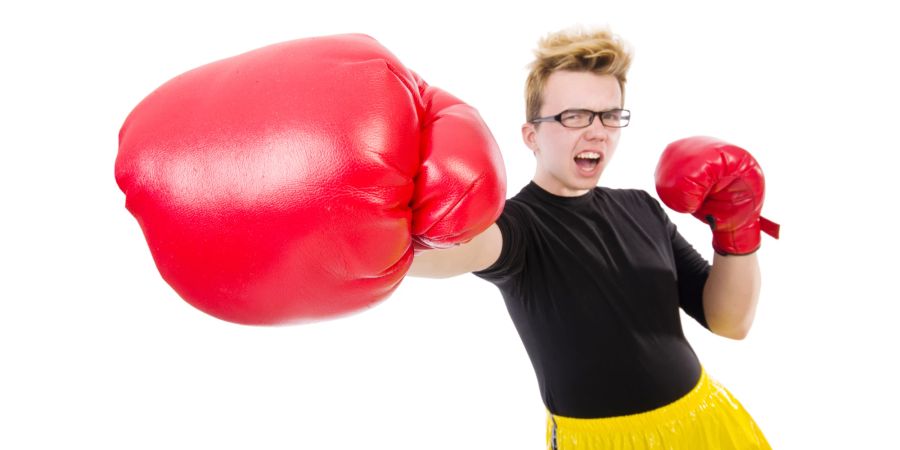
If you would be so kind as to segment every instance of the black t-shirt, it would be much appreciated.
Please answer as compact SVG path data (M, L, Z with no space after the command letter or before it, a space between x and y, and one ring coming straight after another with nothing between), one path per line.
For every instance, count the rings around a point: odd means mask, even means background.
M711 267L678 232L656 200L643 191L597 188L580 197L562 197L549 193L532 182L507 202L497 224L504 238L500 256L492 266L474 274L498 286L536 372L543 401L550 412L564 417L591 418L619 416L652 410L680 398L694 387L701 373L699 361L682 332L679 307L706 327L701 295Z

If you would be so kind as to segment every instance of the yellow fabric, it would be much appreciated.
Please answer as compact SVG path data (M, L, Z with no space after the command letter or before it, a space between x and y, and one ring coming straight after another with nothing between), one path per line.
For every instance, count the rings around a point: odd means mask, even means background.
M709 377L704 370L696 387L683 397L668 405L648 412L625 416L596 419L585 419L571 418L548 414L547 429L547 448L562 450L588 450L613 449L617 450L708 449L771 449L763 434L752 418L735 398L721 385ZM555 431L556 447L552 446Z

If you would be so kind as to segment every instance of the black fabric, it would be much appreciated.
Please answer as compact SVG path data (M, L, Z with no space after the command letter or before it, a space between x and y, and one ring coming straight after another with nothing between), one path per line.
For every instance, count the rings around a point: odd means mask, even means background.
M701 373L699 361L683 334L678 307L705 326L701 294L711 266L680 235L656 200L643 191L596 188L580 197L561 197L547 192L532 182L507 202L497 223L504 239L500 257L491 267L474 274L497 285L536 372L543 401L550 412L564 417L595 418L625 415L654 409L674 401L690 391L698 381Z

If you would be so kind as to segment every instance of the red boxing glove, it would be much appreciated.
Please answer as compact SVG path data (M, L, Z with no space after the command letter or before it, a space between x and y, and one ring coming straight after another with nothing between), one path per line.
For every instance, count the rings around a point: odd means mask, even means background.
M206 65L176 77L154 91L131 112L120 131L115 173L118 185L126 195L126 206L139 222L161 275L185 300L201 310L225 320L245 324L278 324L329 318L367 308L391 294L409 269L415 248L448 246L471 239L498 218L505 198L505 176L501 156L492 135L475 110L441 90L429 86L373 39L365 35L344 35L287 41Z
M760 216L764 195L764 176L756 160L745 150L717 139L708 137L691 137L671 143L663 152L655 173L657 191L662 201L673 210L692 214L702 221L709 224L713 232L713 247L720 254L740 255L753 253L760 247L760 230L778 239L780 226Z

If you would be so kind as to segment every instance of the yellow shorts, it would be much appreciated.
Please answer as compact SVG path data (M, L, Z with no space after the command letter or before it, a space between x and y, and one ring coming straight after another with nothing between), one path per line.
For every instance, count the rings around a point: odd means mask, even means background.
M595 419L583 419L563 417L548 413L547 430L547 450L652 449L772 449L752 418L735 398L721 385L709 377L704 370L696 387L683 397L670 404L647 412L624 416Z

